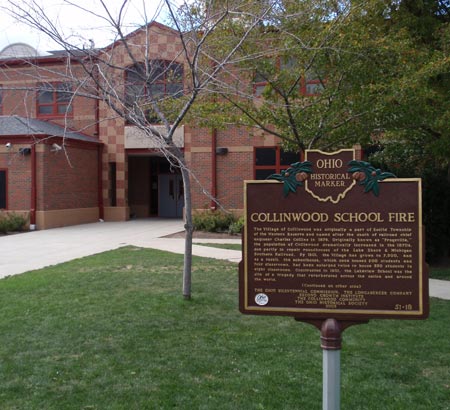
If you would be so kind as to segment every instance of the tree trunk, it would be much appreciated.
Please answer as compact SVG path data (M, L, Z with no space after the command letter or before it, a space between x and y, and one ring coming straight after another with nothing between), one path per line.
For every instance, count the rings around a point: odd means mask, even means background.
M192 265L192 242L194 229L192 219L192 206L191 187L189 171L182 165L181 170L184 188L185 218L185 251L184 256L183 279L183 297L188 300L191 299L191 287Z

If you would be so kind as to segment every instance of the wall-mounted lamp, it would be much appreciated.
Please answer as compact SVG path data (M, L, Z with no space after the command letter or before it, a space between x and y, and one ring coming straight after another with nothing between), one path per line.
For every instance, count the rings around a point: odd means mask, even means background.
M8 150L12 148L12 143L11 142L7 142L5 145L6 149L8 149Z
M219 155L226 155L228 152L228 148L224 147L217 147L216 150L216 154Z
M51 151L56 152L63 150L61 149L63 148L59 145L55 143L54 144L53 142Z

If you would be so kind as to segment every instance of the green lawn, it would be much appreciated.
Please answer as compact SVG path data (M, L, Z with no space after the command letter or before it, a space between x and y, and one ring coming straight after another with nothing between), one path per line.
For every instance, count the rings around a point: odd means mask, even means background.
M438 279L443 280L450 280L450 267L430 267L430 272L429 274L430 278Z
M237 268L235 264L208 259L195 258L193 277L193 301L184 301L181 295L182 255L135 248L125 248L6 279L0 281L0 406L1 410L54 409L187 409L239 409L321 410L321 354L319 334L315 328L286 317L244 316L237 310ZM342 355L342 409L395 410L450 410L450 301L432 300L430 320L422 321L374 321L345 331Z
M242 245L240 244L236 244L218 243L195 243L195 245L199 245L203 246L219 248L226 249L242 251Z
M430 278L444 280L450 280L450 267L434 267L430 267L429 276ZM196 245L200 245L204 246L220 248L235 250L242 250L242 244L228 244L206 243L196 243Z
M445 280L450 280L450 267L435 267L431 266L429 270L429 277L434 279ZM242 245L237 243L236 244L214 243L195 243L195 245L199 245L203 246L219 248L226 249L241 251L242 249Z

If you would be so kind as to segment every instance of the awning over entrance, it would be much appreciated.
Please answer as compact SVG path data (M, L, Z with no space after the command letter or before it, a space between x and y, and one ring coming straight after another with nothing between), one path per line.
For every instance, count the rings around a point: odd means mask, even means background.
M148 136L141 130L135 126L130 125L125 127L125 149L150 149L159 148L161 145L156 138L152 138ZM180 148L184 148L184 126L180 126L175 130L174 137L174 144ZM160 125L154 125L155 128L163 133L165 132L165 128Z

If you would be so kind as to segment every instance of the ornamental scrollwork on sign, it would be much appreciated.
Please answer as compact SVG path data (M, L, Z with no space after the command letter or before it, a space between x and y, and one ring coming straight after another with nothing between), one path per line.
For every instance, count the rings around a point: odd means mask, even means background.
M309 176L312 172L312 163L308 161L298 162L291 164L289 168L285 170L282 170L280 174L272 174L265 179L272 180L276 180L284 183L283 192L285 197L291 192L295 193L298 187L303 185L303 183Z
M395 175L389 172L382 172L381 170L374 167L369 163L364 161L359 161L353 160L348 163L349 168L348 173L352 174L352 178L358 182L358 184L364 186L364 192L366 193L372 191L375 196L379 197L379 182L385 179L390 178L397 178Z

